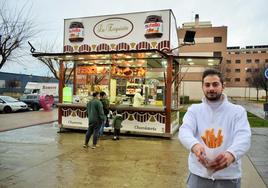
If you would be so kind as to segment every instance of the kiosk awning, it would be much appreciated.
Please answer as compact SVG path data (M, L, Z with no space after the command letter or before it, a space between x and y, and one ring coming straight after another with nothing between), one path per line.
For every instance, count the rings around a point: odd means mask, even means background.
M160 59L164 58L168 55L158 50L141 50L137 51L133 50L131 51L119 51L99 52L90 52L70 53L32 53L33 56L37 58L44 58L57 60L66 61L80 61L101 60L121 60L150 59Z

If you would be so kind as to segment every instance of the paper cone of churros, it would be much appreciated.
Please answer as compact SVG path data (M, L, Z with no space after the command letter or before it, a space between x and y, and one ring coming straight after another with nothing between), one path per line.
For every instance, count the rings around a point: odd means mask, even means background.
M210 169L209 168L210 162L212 162L222 151L223 153L223 147L221 147L223 142L224 137L222 134L222 129L219 128L217 133L216 135L213 128L210 129L206 129L204 134L201 137L205 145L205 158L207 159L208 163L208 167L207 171L209 176L213 176L211 175L215 172Z

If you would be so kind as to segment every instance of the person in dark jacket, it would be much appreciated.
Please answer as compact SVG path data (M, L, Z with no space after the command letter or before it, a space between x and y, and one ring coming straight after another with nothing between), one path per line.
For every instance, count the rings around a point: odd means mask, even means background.
M122 127L122 125L123 117L121 113L123 113L119 110L117 110L117 113L113 120L112 125L112 126L114 129L114 136L113 140L119 140L120 134L120 130Z
M105 125L109 123L108 117L107 117L109 113L109 99L108 101L107 96L105 92L100 92L100 101L102 102L103 108L104 113L106 118L106 121L103 122L100 128L99 135L99 137L103 136L104 129Z
M93 95L93 99L87 103L87 108L88 122L89 124L88 129L86 133L84 146L82 147L86 148L88 147L88 143L93 132L93 144L91 148L94 149L96 148L97 140L99 132L100 127L103 121L104 122L106 119L104 113L102 104L100 100L99 101L100 96L99 92L94 92Z

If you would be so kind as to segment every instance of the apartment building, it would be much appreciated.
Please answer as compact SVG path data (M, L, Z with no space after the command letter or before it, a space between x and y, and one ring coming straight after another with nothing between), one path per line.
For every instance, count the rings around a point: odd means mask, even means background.
M265 74L260 71L262 66L268 67L268 45L256 45L254 46L249 46L243 47L237 46L231 47L227 47L226 61L222 65L222 70L225 74L226 85L228 89L227 90L229 96L238 96L248 98L257 97L257 95L261 97L265 97L265 91L263 90L258 91L250 85L253 74Z
M183 23L181 28L178 28L179 42L182 43L182 37L187 30L191 30L196 31L195 41L195 45L185 46L181 47L179 53L180 56L203 56L222 57L222 61L218 67L223 73L225 77L226 85L225 91L229 96L250 97L256 97L257 93L256 88L250 88L250 78L253 72L259 73L259 66L266 64L268 65L268 45L247 46L244 48L237 46L231 47L227 47L227 26L213 27L210 21L201 22L196 14L194 22ZM205 64L203 67L190 67L192 68L182 67L182 72L185 76L181 85L181 95L189 95L193 99L199 99L202 95L202 91L200 94L201 84L201 75L204 69L210 66ZM263 90L259 92L259 96L264 96L265 94ZM193 92L193 88L197 89L198 91Z
M249 87L249 85L251 78L252 72L259 73L261 74L260 69L260 68L263 64L267 64L268 66L268 45L260 45L256 46L246 46L245 48L237 46L233 47L227 47L227 52L224 70L225 74L225 77L227 86L232 87Z

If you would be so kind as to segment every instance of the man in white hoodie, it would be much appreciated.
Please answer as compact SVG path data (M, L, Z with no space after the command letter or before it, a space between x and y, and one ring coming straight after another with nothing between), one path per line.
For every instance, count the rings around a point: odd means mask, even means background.
M203 98L201 104L194 104L189 107L183 119L183 123L179 130L179 139L181 142L190 152L188 160L188 164L190 173L187 182L187 188L241 188L241 157L246 154L250 147L251 137L251 132L245 109L238 105L233 104L228 101L227 96L223 92L224 88L223 77L219 71L212 69L208 69L204 71L202 78L202 89L205 96ZM208 159L206 153L209 150L203 135L209 130L221 131L222 137L222 143L219 147L214 149L219 151L211 162ZM213 137L219 139L219 137Z

